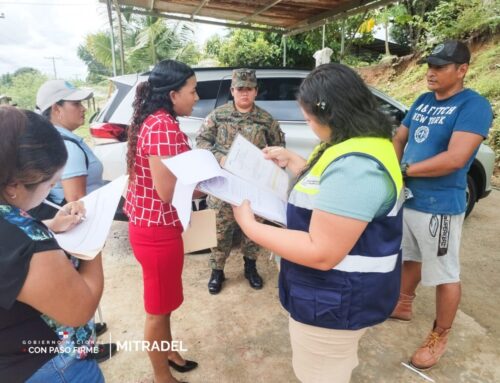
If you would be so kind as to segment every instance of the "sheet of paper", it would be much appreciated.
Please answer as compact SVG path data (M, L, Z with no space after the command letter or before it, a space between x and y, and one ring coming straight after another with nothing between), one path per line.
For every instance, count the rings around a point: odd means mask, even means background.
M222 170L220 166L212 153L205 149L194 149L163 160L162 161L170 170L177 177L177 181L187 185L199 182L220 175Z
M232 144L223 167L230 172L254 184L258 184L268 189L280 197L283 201L287 201L288 196L289 178L287 173L272 161L265 159L261 150L241 135L238 133Z
M195 149L167 159L161 160L177 178L177 180L172 203L176 208L184 230L188 227L191 214L191 204L193 192L196 185L202 191L232 204L239 205L245 199L249 200L255 214L272 221L282 224L286 224L286 201L268 189L262 187L261 181L251 182L234 175L220 167L216 159L210 151L202 149Z
M122 176L89 194L81 199L84 203L86 211L86 219L68 232L57 234L55 236L59 244L63 249L81 259L93 259L103 248L106 240L121 196L128 180L128 176Z
M172 200L172 205L176 208L178 216L181 222L183 229L186 230L188 226L189 226L192 208L192 198L196 185L195 183L186 185L178 181L176 184Z
M240 205L246 199L250 201L252 210L257 215L279 224L286 225L286 209L287 203L276 195L258 186L236 176L222 169L223 174L221 176L204 181L198 185L198 189L204 192L222 200L235 205Z
M203 149L195 149L167 159L163 159L162 163L176 176L177 180L172 201L172 205L176 208L178 216L180 220L184 230L186 230L190 222L193 192L197 184L202 181L210 178L220 176L222 170L214 156L210 151Z

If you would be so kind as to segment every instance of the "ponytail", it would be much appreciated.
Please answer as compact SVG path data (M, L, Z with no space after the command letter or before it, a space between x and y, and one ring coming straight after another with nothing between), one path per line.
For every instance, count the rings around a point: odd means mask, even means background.
M145 109L151 97L151 87L149 82L146 81L139 84L136 89L136 93L133 105L133 114L132 121L128 129L128 139L127 162L127 171L132 179L134 175L135 153L136 154L138 136L142 124L149 114Z

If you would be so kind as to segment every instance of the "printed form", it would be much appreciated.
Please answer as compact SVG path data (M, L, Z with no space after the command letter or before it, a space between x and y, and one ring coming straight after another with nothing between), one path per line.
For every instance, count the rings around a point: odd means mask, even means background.
M185 230L189 223L191 211L191 200L195 188L231 204L239 205L246 199L250 201L252 209L256 215L286 226L287 189L289 181L288 174L271 161L265 159L260 149L255 146L241 136L237 136L228 155L223 169L210 151L202 149L195 149L161 161L177 176L177 181L172 202L177 211L182 224Z

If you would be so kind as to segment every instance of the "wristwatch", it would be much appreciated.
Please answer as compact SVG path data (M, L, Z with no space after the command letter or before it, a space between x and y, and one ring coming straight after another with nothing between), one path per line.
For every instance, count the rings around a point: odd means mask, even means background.
M407 178L407 171L410 166L408 163L401 163L400 166L401 171L403 178Z

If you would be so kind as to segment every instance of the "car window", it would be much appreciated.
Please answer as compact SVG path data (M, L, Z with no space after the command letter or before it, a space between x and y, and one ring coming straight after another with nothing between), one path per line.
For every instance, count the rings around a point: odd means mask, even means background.
M298 90L303 79L301 78L264 78L258 80L259 90L256 101L295 101Z
M304 121L304 117L296 100L296 96L303 79L301 78L263 78L258 80L259 91L256 100L256 104L270 113L276 120L283 121Z
M217 80L213 81L201 81L197 83L197 92L200 99L195 105L193 109L192 115L193 117L204 118L214 109L218 94L220 85L220 81Z
M94 118L93 122L108 122L108 120L123 100L132 87L131 85L120 83L114 83L115 89L114 91L104 106L99 114Z
M271 114L274 119L281 121L304 121L304 117L296 100L296 95L303 79L301 78L262 78L258 80L258 94L256 100L256 104ZM227 95L227 101L232 100L231 93L222 92L219 96ZM229 90L230 84L230 80L225 80L223 86ZM221 99L218 104L224 103Z

